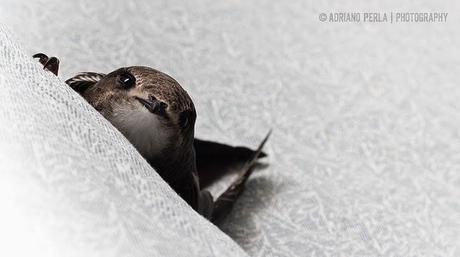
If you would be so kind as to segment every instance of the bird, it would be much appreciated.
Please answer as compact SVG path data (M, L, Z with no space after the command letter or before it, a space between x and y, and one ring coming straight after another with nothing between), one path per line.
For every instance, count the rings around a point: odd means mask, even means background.
M107 74L94 72L81 72L65 81L69 86L81 96L121 132L162 178L194 210L218 226L231 211L236 201L243 192L246 182L253 172L259 159L267 156L262 150L272 131L270 130L255 150L240 146L236 147L211 141L195 138L195 125L197 114L191 97L177 81L167 74L152 68L144 66L130 66L117 69ZM208 190L204 190L203 186L208 185L225 173L228 167L236 164L240 164L237 177L222 194L215 199ZM59 68L59 59L39 52L32 57L37 58L44 68L57 76Z

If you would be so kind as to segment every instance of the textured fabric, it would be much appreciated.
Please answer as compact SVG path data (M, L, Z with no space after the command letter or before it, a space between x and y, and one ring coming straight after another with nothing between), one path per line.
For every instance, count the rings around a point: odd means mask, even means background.
M225 231L252 256L460 256L460 115L460 81L458 70L460 60L459 5L458 1L352 1L264 1L214 1L208 0L186 1L121 1L36 1L1 0L0 18L20 36L29 53L42 52L60 57L63 79L79 71L107 72L124 65L147 65L169 73L185 87L194 99L198 112L197 135L203 138L255 146L269 128L275 129L267 146L269 166L250 179L247 190L224 226ZM323 23L318 20L319 13L334 11L449 11L448 22L435 24ZM217 184L212 189L219 192L224 184Z
M123 136L77 94L49 72L45 72L39 64L21 50L12 38L0 27L0 201L2 209L0 213L0 256L7 256L247 256L240 247L217 228L196 213L169 188Z

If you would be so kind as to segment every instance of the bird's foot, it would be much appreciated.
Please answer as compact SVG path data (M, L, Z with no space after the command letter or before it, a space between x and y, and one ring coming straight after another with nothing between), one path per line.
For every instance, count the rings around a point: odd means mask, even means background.
M38 58L40 63L43 65L43 69L48 70L57 76L58 75L59 65L59 59L55 57L49 57L45 54L41 53L36 53L38 54L33 55L33 58Z
M143 105L151 112L158 115L163 116L167 115L166 114L166 109L168 106L167 104L157 99L152 95L149 95L148 99L140 98L141 97L136 97L137 100Z

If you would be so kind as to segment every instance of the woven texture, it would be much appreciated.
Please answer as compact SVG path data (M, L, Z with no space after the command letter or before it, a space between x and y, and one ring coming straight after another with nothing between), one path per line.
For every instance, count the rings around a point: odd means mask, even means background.
M4 29L0 28L0 144L0 200L2 207L0 214L0 255L7 256L247 256L244 252L228 237L196 213L169 188L123 136L77 94L49 72L45 72L39 64L23 51Z
M42 52L60 57L64 79L80 71L108 72L125 65L147 65L166 72L178 80L188 91L194 100L198 114L196 134L201 138L255 146L269 128L275 129L267 146L269 167L257 172L223 228L240 246L253 256L460 256L460 103L460 78L457 71L460 63L459 3L455 1L352 1L236 1L232 0L162 1L66 1L60 0L32 1L1 0L0 18L18 34L29 53ZM434 11L449 12L448 23L427 24L423 23L323 23L318 20L319 13L334 11L362 12L367 11ZM211 189L216 192L222 190L223 184L219 183ZM98 138L100 131L94 131L92 138Z

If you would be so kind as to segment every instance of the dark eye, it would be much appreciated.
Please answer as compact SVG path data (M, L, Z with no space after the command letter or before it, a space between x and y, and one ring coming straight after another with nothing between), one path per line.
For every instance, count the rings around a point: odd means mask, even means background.
M128 72L124 72L118 76L118 81L120 84L124 89L128 89L134 87L135 85L135 78L132 74Z

